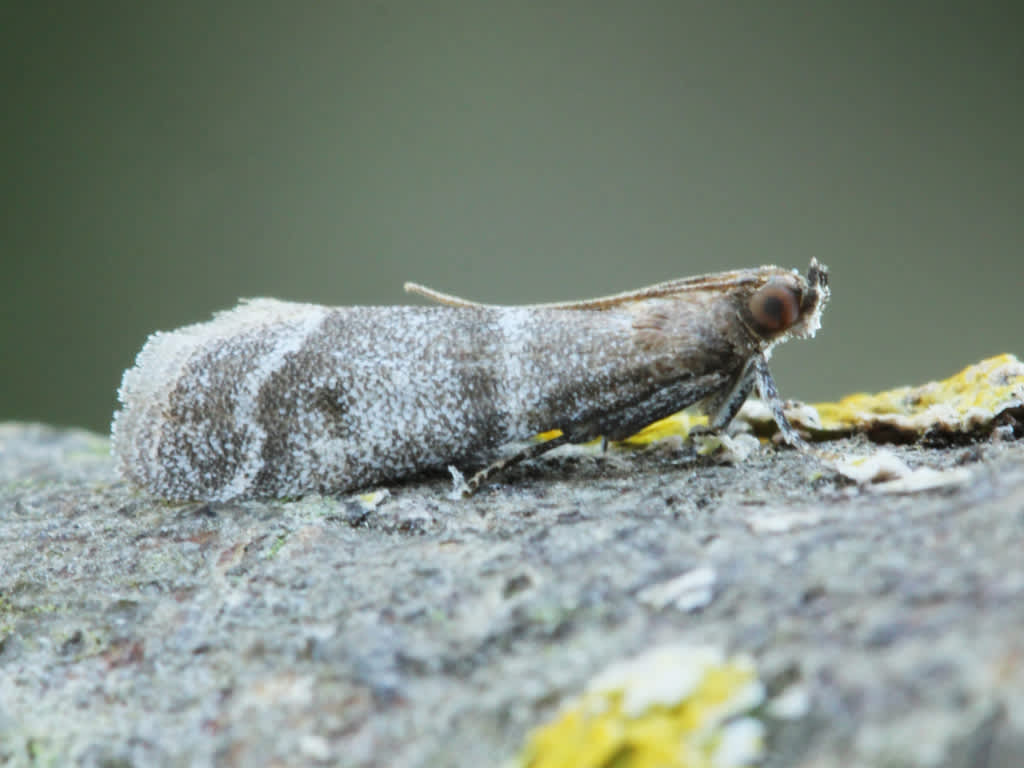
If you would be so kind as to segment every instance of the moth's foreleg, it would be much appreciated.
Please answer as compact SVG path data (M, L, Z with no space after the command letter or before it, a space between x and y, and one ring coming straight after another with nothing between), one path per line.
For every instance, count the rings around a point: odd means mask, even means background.
M808 450L809 446L800 436L788 421L785 415L783 404L772 376L768 368L766 359L761 355L756 355L752 360L754 368L754 376L759 394L761 398L771 411L773 419L778 427L784 440L792 446L801 450Z
M755 355L749 359L730 387L717 394L705 405L709 415L709 422L707 428L695 427L690 433L711 432L722 430L736 417L755 385L761 398L768 407L777 426L785 441L794 447L803 450L808 448L807 444L790 424L784 413L784 408L775 383L763 355Z
M734 379L730 386L715 394L705 406L709 418L708 429L712 431L722 430L732 421L746 401L756 382L756 358L750 358L745 364L738 376Z

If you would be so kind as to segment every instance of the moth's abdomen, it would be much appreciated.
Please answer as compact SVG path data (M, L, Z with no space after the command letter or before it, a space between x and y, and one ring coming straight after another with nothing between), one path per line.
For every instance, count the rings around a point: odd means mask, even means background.
M258 299L218 316L210 322L152 336L139 355L135 367L126 372L119 395L123 406L113 420L113 450L123 474L148 490L165 498L225 500L234 498L299 495L313 491L344 491L449 463L507 439L509 423L494 375L500 343L485 311L454 311L444 308L360 307L339 309Z

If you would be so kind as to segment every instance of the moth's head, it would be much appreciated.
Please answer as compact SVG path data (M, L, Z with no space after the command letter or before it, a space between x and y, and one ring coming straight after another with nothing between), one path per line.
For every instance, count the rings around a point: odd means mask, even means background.
M812 258L806 278L796 273L780 272L769 277L750 294L741 308L741 312L745 325L770 348L780 341L795 337L812 337L820 326L820 316L829 295L828 268Z

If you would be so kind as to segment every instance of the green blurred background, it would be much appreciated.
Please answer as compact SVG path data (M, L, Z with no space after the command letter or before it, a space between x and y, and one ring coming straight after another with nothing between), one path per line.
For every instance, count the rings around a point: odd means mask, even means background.
M773 365L783 396L816 399L941 377L988 355L1021 351L1024 68L1021 4L683 2L251 2L11 3L0 12L3 103L0 417L107 429L120 377L149 332L201 320L240 297L262 295L332 304L406 302L400 283L408 278L484 301L519 303L585 297L707 271L773 263L802 269L814 255L832 267L833 299L817 339L780 347Z

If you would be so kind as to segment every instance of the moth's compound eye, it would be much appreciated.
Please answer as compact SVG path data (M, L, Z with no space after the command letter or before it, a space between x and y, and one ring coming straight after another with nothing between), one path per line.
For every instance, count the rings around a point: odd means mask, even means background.
M757 291L751 298L748 305L752 318L759 328L767 332L777 332L785 330L794 324L799 318L801 297L797 291L791 287L780 283L769 283Z

